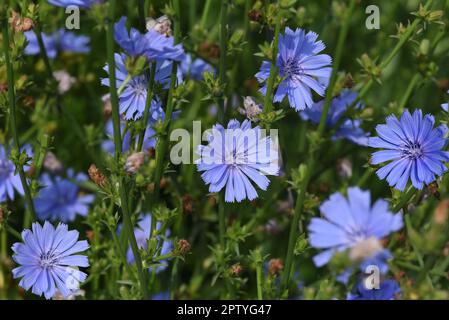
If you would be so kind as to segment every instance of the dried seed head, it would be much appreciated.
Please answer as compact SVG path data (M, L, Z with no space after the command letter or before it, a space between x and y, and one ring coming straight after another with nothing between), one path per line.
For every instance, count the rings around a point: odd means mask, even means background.
M91 164L88 170L88 173L91 180L98 186L102 187L106 184L107 180L106 178L101 171L97 168L95 164Z
M57 173L62 171L63 167L62 163L58 160L54 153L53 153L49 151L49 152L46 153L43 165L45 169L46 169L52 173Z
M242 273L243 269L240 263L237 263L231 266L231 274L235 276L239 276Z
M189 251L190 253L191 247L190 243L186 240L184 239L182 239L178 241L177 246L178 252L182 255L186 255Z
M193 211L193 201L192 197L188 194L187 194L182 197L183 207L183 212L186 214L191 214Z
M269 262L268 271L270 275L275 275L279 273L283 270L284 266L284 265L281 259L271 259Z
M446 223L448 219L449 211L449 199L444 199L446 200L441 201L438 205L434 212L433 217L433 221L435 224L442 225Z
M369 238L361 241L355 246L350 250L349 256L351 260L355 261L359 261L374 256L383 249L382 245L378 239L374 237Z
M144 162L145 156L143 152L138 152L130 155L127 159L125 164L125 168L126 172L135 174L136 173L137 173L143 164Z
M256 22L260 22L261 21L263 16L261 11L259 10L253 9L248 12L248 18L252 21Z
M106 94L102 96L103 107L103 111L104 119L106 120L110 118L112 114L112 106L110 98L110 94Z

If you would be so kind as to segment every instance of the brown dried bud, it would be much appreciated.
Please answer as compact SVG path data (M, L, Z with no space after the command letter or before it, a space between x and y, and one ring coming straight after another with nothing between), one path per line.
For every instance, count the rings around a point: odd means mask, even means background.
M261 11L253 9L248 12L248 18L252 21L256 22L260 22L261 21L263 16Z
M97 168L95 164L91 164L88 170L88 173L91 180L98 186L102 187L106 184L107 180L106 178L101 171Z
M188 194L187 194L182 197L183 208L183 212L186 214L191 214L193 211L193 201L192 197Z
M34 24L32 19L30 18L22 18L20 14L14 11L13 10L12 15L9 19L9 23L10 23L12 29L16 32L21 32L28 31L32 29Z
M433 221L435 224L442 225L446 223L448 219L449 209L449 199L444 199L446 200L441 201L438 205L434 212L433 217Z
M90 241L92 242L95 236L95 234L93 230L87 230L86 233L86 238Z
M231 274L235 276L239 276L243 270L242 265L241 267L240 263L235 263L237 264L232 265L230 271L231 269Z
M178 241L177 246L178 251L181 255L185 255L189 252L190 252L191 247L190 243L186 240L184 239L182 239Z
M34 24L33 20L30 18L24 18L22 24L22 29L24 32L29 31L33 28Z
M137 173L144 162L145 156L143 152L138 152L130 155L127 159L125 164L125 168L126 172L135 174L136 173Z
M8 87L7 84L3 83L0 83L0 93L3 93L8 91Z
M344 88L348 88L349 89L353 88L355 83L353 78L351 74L347 74L345 78L345 80L343 86Z
M24 107L30 108L34 109L36 103L34 98L31 96L25 96L22 101Z
M284 265L281 259L271 259L269 262L269 264L268 271L270 275L275 275L279 273L283 270L284 266Z
M166 188L168 184L168 180L164 178L161 178L160 183L160 189L164 189Z

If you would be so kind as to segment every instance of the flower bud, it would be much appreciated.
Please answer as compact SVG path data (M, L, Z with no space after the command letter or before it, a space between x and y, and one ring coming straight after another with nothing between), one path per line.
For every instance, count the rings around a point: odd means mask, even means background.
M182 239L178 241L177 246L178 252L182 255L186 255L189 251L190 253L191 247L190 243L186 240L184 239Z
M91 180L98 186L102 187L106 184L107 180L106 178L101 171L97 168L95 164L91 164L88 170L88 173Z

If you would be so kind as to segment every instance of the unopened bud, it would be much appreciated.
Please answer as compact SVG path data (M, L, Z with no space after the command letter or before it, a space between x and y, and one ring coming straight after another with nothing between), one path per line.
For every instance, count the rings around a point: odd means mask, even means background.
M125 164L125 168L126 172L131 173L137 173L144 162L145 156L143 152L138 152L130 155L127 159Z
M88 170L88 173L91 180L98 186L103 187L106 183L107 179L106 178L96 166L95 164L91 164Z
M284 266L284 265L281 259L271 259L269 262L268 271L270 275L275 275L279 273L283 270Z
M186 255L189 251L190 253L191 247L190 243L186 240L184 239L182 239L178 241L177 246L178 252L182 255Z

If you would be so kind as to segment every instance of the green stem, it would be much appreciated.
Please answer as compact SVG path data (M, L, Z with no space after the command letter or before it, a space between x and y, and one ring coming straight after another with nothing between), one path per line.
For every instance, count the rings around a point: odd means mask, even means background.
M107 51L109 70L110 89L112 112L114 141L115 147L115 158L118 169L121 165L120 157L121 157L122 144L120 132L120 119L118 103L118 96L116 86L116 82L114 52L113 24L115 12L116 0L109 0L109 17L107 21ZM128 206L128 195L123 177L119 175L118 177L119 189L124 227L126 229L131 247L136 263L140 283L140 287L143 298L146 299L149 297L148 290L146 283L146 277L134 232Z
M220 30L220 34L219 39L220 45L219 68L219 81L223 91L219 99L219 121L222 122L224 121L225 113L225 96L224 91L225 93L226 71L226 61L227 49L226 45L227 37L227 32L226 28L227 20L227 0L221 0L220 18L219 22Z
M393 208L393 212L397 212L403 208L411 199L414 195L416 190L415 189L413 186L410 186L406 192L401 195L398 202Z
M155 74L156 66L156 62L153 62L151 66L149 84L148 88L147 93L146 103L143 117L141 125L141 129L138 142L137 152L140 152L142 150L144 138L148 121L152 99L153 99L153 93Z
M280 294L283 295L288 286L290 280L293 262L294 248L296 242L299 225L299 219L303 212L303 206L306 193L316 160L315 159L318 146L311 146L310 155L307 165L305 176L298 191L294 215L290 230L288 245L285 262L286 260L285 267L282 277ZM334 63L329 83L327 90L322 114L318 128L317 137L318 144L324 131L333 91L335 84L345 42L353 12L357 1L355 0L351 0L349 7L346 13L346 17L340 31L337 44Z
M404 94L399 106L399 110L403 110L410 98L414 90L418 83L421 78L421 75L418 73L416 73L413 77L408 86Z
M225 205L224 200L224 196L221 192L218 195L218 203L219 223L219 236L220 244L223 249L225 248L225 244L226 224Z
M257 294L258 300L263 300L263 296L262 279L262 264L258 263L256 267L257 285Z
M0 17L2 21L3 46L7 71L8 95L10 125L10 127L15 149L20 153L20 144L18 134L16 118L16 102L14 80L14 73L9 52L10 49L9 42L8 22L6 17ZM17 164L17 167L22 185L25 193L25 199L28 207L25 213L24 221L28 221L32 219L29 216L28 211L34 218L36 215L31 193L22 164ZM29 226L27 223L25 227Z
M200 24L200 28L203 29L204 29L207 22L208 17L209 17L212 1L213 0L206 0L206 1L203 12Z
M40 26L40 22L38 20L38 22L34 28L35 28L35 32L37 39L40 51L40 53L42 57L43 58L47 73L49 77L54 82L54 78L51 65L49 59L43 40L42 33Z
M269 112L272 110L273 98L273 91L274 83L276 75L276 65L278 49L278 45L282 16L282 9L279 9L276 19L275 32L275 36L272 48L272 54L270 70L264 102L264 112Z

